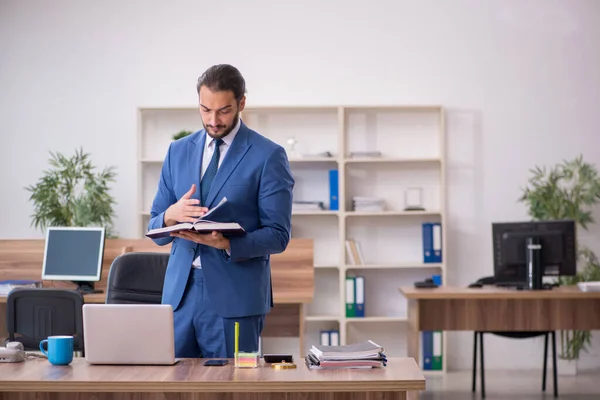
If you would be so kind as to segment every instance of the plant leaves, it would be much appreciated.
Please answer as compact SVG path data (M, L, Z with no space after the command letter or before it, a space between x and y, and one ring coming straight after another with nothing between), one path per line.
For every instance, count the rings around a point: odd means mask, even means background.
M49 164L51 168L44 171L42 176L35 185L28 185L25 189L31 193L29 199L33 204L32 225L43 230L49 226L103 226L107 228L107 237L113 237L112 229L114 214L113 206L115 202L110 193L109 184L115 180L116 173L114 167L108 167L97 173L88 153L84 153L82 148L76 150L74 155L69 158L59 153L50 152Z
M564 160L557 165L550 168L536 166L528 171L531 175L518 200L526 204L528 213L534 220L554 220L569 219L574 220L578 227L587 230L591 224L595 223L593 216L593 209L600 200L600 180L596 167L584 161L583 156L579 155L574 160ZM600 264L598 258L590 249L577 244L578 252L577 256L578 270L576 276L560 277L560 283L564 285L572 285L582 281L600 281ZM579 358L581 351L588 351L591 341L591 331L561 331L561 357L572 360Z

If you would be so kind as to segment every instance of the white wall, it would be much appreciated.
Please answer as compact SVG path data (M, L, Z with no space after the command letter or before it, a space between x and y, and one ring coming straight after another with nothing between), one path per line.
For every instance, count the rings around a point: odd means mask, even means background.
M600 2L592 0L414 1L328 1L305 0L300 2L262 1L201 2L197 1L82 1L0 0L0 210L0 238L27 238L42 237L29 224L32 209L24 186L34 183L46 167L49 150L69 153L81 145L99 166L116 165L119 176L113 192L118 200L116 230L123 237L135 235L136 169L136 107L145 106L194 105L196 76L213 63L229 62L239 67L247 79L249 104L441 104L448 107L449 256L451 284L463 285L492 272L490 222L526 218L524 206L516 202L531 166L552 163L581 154L595 164L600 158L600 68ZM541 341L509 341L491 338L486 341L486 369L514 367L516 361L525 368L541 368ZM450 368L470 368L472 346L471 333L450 334L448 354ZM590 354L582 357L581 367L600 367L600 331ZM595 229L584 239L598 250L599 229Z

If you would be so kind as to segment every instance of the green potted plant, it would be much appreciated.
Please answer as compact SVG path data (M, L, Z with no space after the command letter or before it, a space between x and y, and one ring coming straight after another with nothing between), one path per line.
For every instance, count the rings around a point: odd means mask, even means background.
M185 137L193 133L192 131L186 130L182 130L178 132L174 134L173 134L172 138L173 140L177 140L181 138Z
M81 150L76 150L75 155L69 158L59 153L52 153L49 162L52 168L46 171L36 184L24 188L31 193L29 200L33 202L34 210L31 225L42 230L49 226L104 226L107 230L107 237L114 237L112 220L114 216L113 206L115 202L109 191L109 183L114 181L115 174L114 167L108 167L97 173L90 160L90 155L85 153Z
M573 160L564 161L549 169L536 167L530 171L531 175L519 201L527 204L529 215L535 220L573 219L578 227L585 230L595 222L592 213L593 209L600 201L600 178L594 165L584 162L581 155ZM588 352L591 341L591 331L560 331L560 358L568 362L576 369L576 363L582 351ZM578 257L578 271L576 276L560 278L560 285L573 285L583 281L600 280L600 264L597 257L592 250L578 243L577 247Z

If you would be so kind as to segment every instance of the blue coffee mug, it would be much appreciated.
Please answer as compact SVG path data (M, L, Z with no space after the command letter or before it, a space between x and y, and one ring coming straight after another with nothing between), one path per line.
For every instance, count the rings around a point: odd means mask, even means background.
M40 341L40 350L47 356L50 363L54 365L68 365L72 362L74 349L73 342L74 341L73 336L49 336L48 339ZM44 350L44 344L47 343L48 351Z

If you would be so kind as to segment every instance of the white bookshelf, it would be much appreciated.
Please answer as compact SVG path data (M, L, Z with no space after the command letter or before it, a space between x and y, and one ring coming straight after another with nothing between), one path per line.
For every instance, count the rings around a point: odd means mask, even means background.
M406 356L406 300L397 289L439 273L446 283L447 236L446 211L445 132L444 109L440 106L296 106L268 107L245 107L242 117L246 125L288 149L291 169L296 182L294 201L323 201L326 210L293 211L292 220L292 237L308 237L314 239L315 285L315 300L305 307L305 349L319 342L319 330L339 329L341 344L371 339L385 346L387 356ZM182 108L143 108L139 110L138 158L139 174L139 232L142 237L147 228L150 206L155 193L162 162L173 134L182 130L197 131L202 125L196 107ZM345 312L345 280L348 275L365 276L365 317L347 318ZM423 263L422 222L442 222L443 261L437 264ZM375 196L383 198L386 208L382 211L353 211L352 196ZM404 191L412 187L422 187L424 211L404 211ZM330 210L328 170L338 169L339 210ZM359 243L363 257L363 265L352 265L346 254L345 241L352 238ZM381 151L381 157L352 157L350 153L359 151ZM442 374L446 370L447 356L446 339L444 334ZM290 138L296 138L295 153L290 152L288 142ZM332 157L323 156L328 151Z

